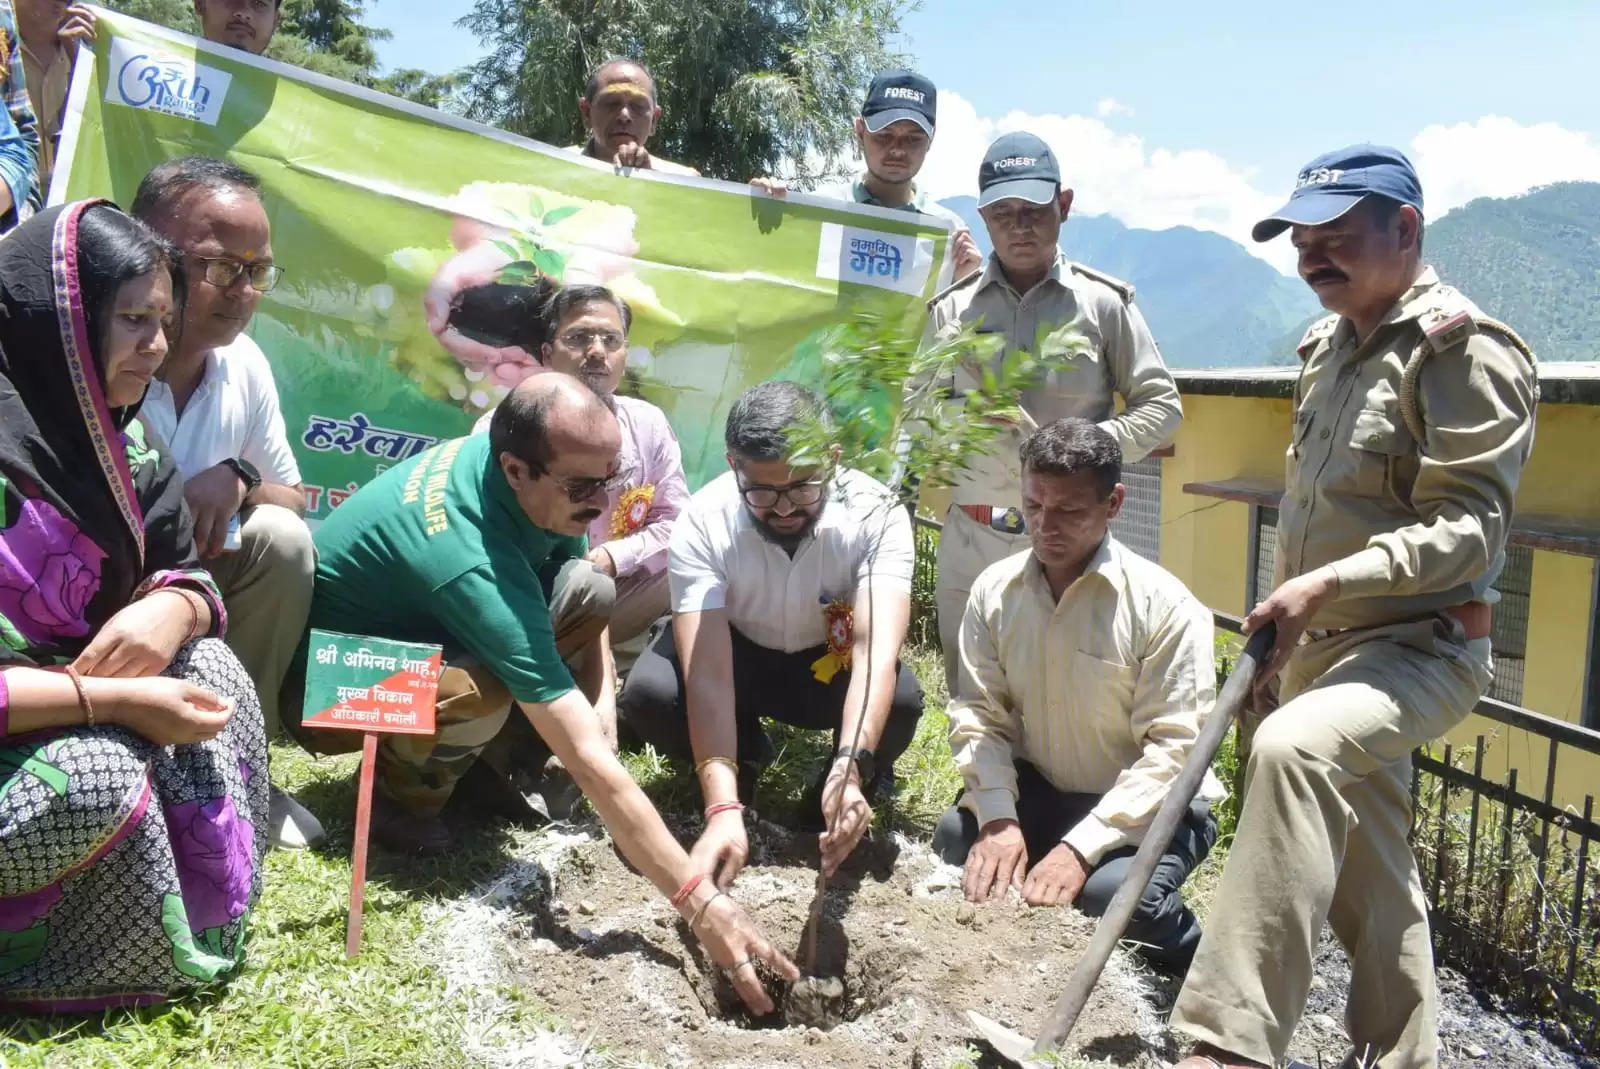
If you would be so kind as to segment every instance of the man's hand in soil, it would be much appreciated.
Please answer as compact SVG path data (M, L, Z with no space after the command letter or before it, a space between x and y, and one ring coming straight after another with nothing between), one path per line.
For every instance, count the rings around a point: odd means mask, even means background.
M755 965L757 961L764 962L781 979L791 982L799 979L800 971L786 956L769 942L757 926L729 896L703 883L682 907L691 919L698 913L699 919L693 930L712 959L724 972L747 1007L759 1017L773 1011L774 1004L762 984Z
M718 888L726 890L730 886L747 861L749 852L748 841L741 811L736 810L717 813L708 820L706 827L690 852L690 858L696 871L710 873Z
M1088 867L1076 850L1066 843L1061 843L1051 850L1029 873L1022 887L1023 898L1031 906L1043 906L1070 905L1079 895L1088 877Z
M229 522L242 506L246 495L245 485L233 467L219 463L186 481L184 487L184 495L193 519L195 544L201 558L212 558L222 553Z
M819 836L822 874L830 877L855 848L871 823L872 811L861 790L858 767L852 757L837 758L823 788L822 813L827 830Z
M984 825L976 842L968 854L963 873L963 894L968 901L978 902L1003 898L1008 888L1014 886L1021 887L1027 867L1027 850L1020 826L1015 819L992 820Z

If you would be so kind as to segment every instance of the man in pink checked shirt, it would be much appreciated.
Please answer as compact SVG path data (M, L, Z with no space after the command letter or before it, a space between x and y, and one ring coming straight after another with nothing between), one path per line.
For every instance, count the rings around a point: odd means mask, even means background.
M623 430L618 479L609 491L602 513L589 525L590 562L616 580L617 600L610 627L613 646L624 644L668 611L667 550L675 518L689 498L678 442L663 410L645 401L616 394L625 369L631 313L627 303L599 285L569 285L557 291L544 307L544 340L537 356L545 369L578 377L612 407Z

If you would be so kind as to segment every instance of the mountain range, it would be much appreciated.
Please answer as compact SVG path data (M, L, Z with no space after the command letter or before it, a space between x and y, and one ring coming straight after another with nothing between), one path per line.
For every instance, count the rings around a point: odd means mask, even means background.
M1135 285L1138 302L1170 367L1189 368L1284 364L1294 362L1293 347L1307 325L1323 313L1316 298L1298 278L1285 276L1232 240L1214 233L1181 226L1158 231L1128 227L1110 216L1070 215L1061 242L1069 257ZM1424 236L1425 259L1488 314L1514 325L1543 361L1600 360L1600 183L1561 183L1509 198L1480 198L1429 223ZM983 253L989 253L988 235L971 196L942 202L967 220Z

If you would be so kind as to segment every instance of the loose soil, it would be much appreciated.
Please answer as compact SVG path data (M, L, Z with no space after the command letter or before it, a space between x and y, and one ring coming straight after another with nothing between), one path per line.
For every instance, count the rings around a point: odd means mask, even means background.
M1005 1065L980 1042L962 1012L970 1007L1030 1035L1058 995L1093 932L1093 921L1072 909L1031 910L1016 899L976 907L961 900L958 871L903 837L865 842L833 881L824 903L815 968L803 962L816 868L815 838L753 820L751 863L735 883L735 898L805 971L839 986L814 984L796 993L767 975L779 1011L753 1018L653 886L626 867L598 826L541 834L534 858L523 857L473 899L466 913L444 909L441 934L449 946L478 948L475 960L450 964L453 983L517 990L562 1021L561 1029L515 1051L483 1052L485 1064L525 1066L613 1065L745 1069L816 1065L855 1069L994 1067ZM1163 1027L1179 984L1118 949L1080 1019L1067 1053L1087 1063L1138 1069L1169 1066L1186 1044ZM1532 1023L1507 1015L1452 969L1440 968L1441 1069L1600 1069L1595 1061L1552 1042ZM1350 974L1342 952L1329 938L1319 953L1311 997L1290 1053L1308 1066L1337 1066L1349 1048L1340 1023ZM584 1052L599 1048L613 1055L593 1062ZM452 923L472 938L455 940Z
M784 985L768 977L781 1009L765 1018L752 1018L652 885L626 868L607 841L582 842L552 866L553 886L529 889L506 943L512 970L533 998L599 1044L648 1064L706 1067L827 1065L850 1069L951 1065L979 1044L961 1011L973 1007L1012 1027L1030 1029L1052 1003L1093 931L1093 922L1072 910L1030 910L1014 899L975 908L961 899L958 870L939 863L926 849L899 838L864 843L832 884L825 900L815 975L842 983L842 999L809 997L804 1008L785 1001ZM815 839L759 822L752 837L753 858L733 889L739 902L792 959L801 964L815 877ZM1137 966L1119 952L1085 1011L1073 1043L1084 1056L1136 1067L1163 1065L1159 1019L1150 1011ZM830 1029L789 1021L838 1020ZM1002 1064L979 1055L978 1066Z

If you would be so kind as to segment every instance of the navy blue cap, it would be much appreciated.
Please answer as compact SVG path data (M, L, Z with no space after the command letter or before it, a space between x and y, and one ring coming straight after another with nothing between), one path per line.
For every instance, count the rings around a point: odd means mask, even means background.
M1050 203L1056 199L1060 190L1060 171L1056 160L1048 145L1035 135L1023 132L1004 134L994 141L986 152L979 171L979 207L983 208L1003 199L1020 199L1037 204Z
M861 114L869 131L875 134L894 122L907 120L915 123L931 137L934 132L937 98L936 88L930 80L910 70L892 70L877 75L871 83Z
M1368 195L1380 195L1422 211L1423 199L1419 179L1409 159L1399 149L1371 144L1358 144L1325 154L1312 161L1299 174L1295 188L1282 209L1253 226L1252 237L1257 243L1270 240L1292 225L1321 226L1341 217Z

